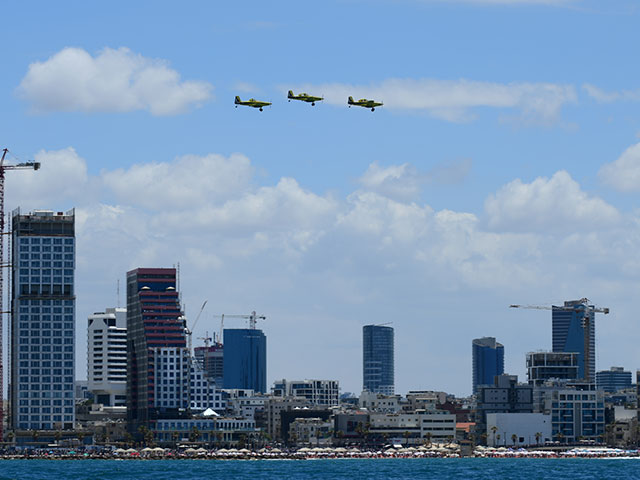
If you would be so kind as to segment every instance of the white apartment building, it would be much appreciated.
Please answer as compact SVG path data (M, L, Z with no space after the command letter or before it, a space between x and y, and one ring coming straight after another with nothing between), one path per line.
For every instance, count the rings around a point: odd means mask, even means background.
M446 443L456 438L456 415L443 411L436 411L430 412L423 410L418 410L412 413L391 414L379 413L370 413L369 430L370 434L387 436L389 440L396 440L402 443L413 444L422 443L427 440L434 443Z
M106 308L104 312L98 312L88 317L87 345L88 353L88 370L87 374L88 384L88 389L94 396L95 402L111 407L119 407L126 406L127 341L126 314L126 308Z
M221 412L225 410L225 402L223 401L221 391L217 389L214 380L209 377L200 363L192 359L191 365L190 382L190 409L195 413L204 411L209 408L217 412Z
M322 406L327 407L339 405L339 382L336 380L298 380L288 381L284 379L281 381L274 382L272 390L273 397L293 397L306 398L313 406Z

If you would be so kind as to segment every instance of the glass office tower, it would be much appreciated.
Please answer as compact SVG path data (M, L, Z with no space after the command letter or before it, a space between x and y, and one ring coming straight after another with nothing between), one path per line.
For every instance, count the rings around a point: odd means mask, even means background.
M578 352L579 378L595 383L595 317L594 306L588 304L586 299L571 301L565 301L563 306L552 306L552 351L557 352Z
M379 325L367 325L363 327L363 390L388 395L394 395L394 331L392 327Z
M504 374L504 346L496 341L496 337L484 337L472 340L472 390L473 394L477 394L477 387L480 385L493 385L495 376Z
M266 337L262 330L256 329L225 329L223 333L224 338L223 342L224 348L223 380L224 388L229 389L252 389L256 392L266 393Z

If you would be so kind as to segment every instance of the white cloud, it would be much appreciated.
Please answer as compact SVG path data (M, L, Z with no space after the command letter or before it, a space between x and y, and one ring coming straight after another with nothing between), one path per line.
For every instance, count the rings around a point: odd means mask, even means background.
M626 149L618 159L611 163L606 164L602 166L598 174L600 179L606 184L617 190L624 192L635 192L640 191L640 142Z
M544 233L562 231L566 232L578 229L585 231L595 230L607 225L615 225L620 219L620 214L615 208L599 198L590 196L580 188L579 184L565 171L559 171L550 178L540 177L527 184L517 179L504 186L495 194L489 195L485 203L485 210L487 214L489 228L501 231L536 232Z
M6 205L9 209L13 205L20 205L24 208L29 209L45 208L49 204L62 201L64 203L79 201L92 196L96 192L89 188L89 178L87 171L86 161L78 155L74 148L70 147L55 151L48 151L42 150L33 157L36 162L40 162L41 166L38 171L11 171L7 174L11 177L6 183L6 198L11 202Z
M34 112L68 111L95 112L125 112L145 109L155 115L173 115L181 113L210 99L212 87L208 82L181 81L179 73L169 67L166 61L147 58L132 52L127 48L112 49L105 48L95 56L80 48L67 47L43 62L32 63L17 90L19 96L30 102Z
M384 106L391 109L408 110L424 110L434 116L448 121L459 122L470 121L473 117L473 110L478 108L517 109L528 120L548 123L557 120L561 109L565 104L575 102L577 98L574 86L548 83L514 83L506 84L474 81L462 79L453 81L430 79L389 79L377 85L324 84L320 85L305 85L298 89L324 94L326 103L338 105L345 105L349 95L355 98L364 97L384 102Z
M591 84L584 84L583 88L591 98L600 103L611 103L617 101L640 101L640 90L605 91Z
M104 172L102 176L106 186L112 190L120 201L151 209L183 209L188 208L197 209L199 205L225 199L232 195L245 192L253 175L253 169L248 158L239 154L234 154L227 158L217 154L210 154L206 156L186 155L178 158L171 162L162 162L132 165L128 170L121 169Z

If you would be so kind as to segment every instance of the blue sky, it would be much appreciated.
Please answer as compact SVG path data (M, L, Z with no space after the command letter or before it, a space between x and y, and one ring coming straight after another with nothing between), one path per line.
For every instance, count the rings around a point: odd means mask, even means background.
M399 392L418 388L470 392L470 342L478 336L495 336L505 345L507 370L525 376L524 353L550 347L550 315L537 311L512 312L509 303L551 303L586 296L613 311L597 325L598 368L639 367L633 336L638 335L633 301L638 289L640 158L640 89L637 58L639 8L637 2L576 0L352 1L301 3L297 2L184 2L119 2L11 3L4 6L0 126L13 160L38 159L44 164L39 173L14 172L7 181L6 208L78 208L78 378L85 378L85 316L116 303L115 284L131 267L181 264L183 299L193 317L203 300L210 300L195 334L218 329L213 313L243 313L255 309L269 317L264 327L269 339L269 383L277 378L338 378L344 391L359 391L361 384L361 325L393 321L396 329L396 381ZM235 94L274 102L264 112L232 105ZM286 100L287 89L326 96L316 107ZM385 101L375 112L345 106L348 95Z

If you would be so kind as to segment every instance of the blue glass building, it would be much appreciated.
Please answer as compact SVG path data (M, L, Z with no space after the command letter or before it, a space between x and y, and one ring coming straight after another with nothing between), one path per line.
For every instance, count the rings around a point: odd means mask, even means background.
M267 368L266 351L266 337L260 329L225 329L223 335L224 355L223 378L224 389L252 389L256 392L266 393L266 372Z
M611 367L610 370L598 371L596 374L596 380L597 388L611 393L632 387L632 375L631 371L625 371L623 367Z
M565 301L563 306L552 306L552 351L557 352L578 352L578 377L591 382L595 382L595 314L593 305L588 305L588 300L584 298L579 300Z
M37 429L73 429L75 422L74 384L75 380L75 301L74 282L75 260L75 217L73 209L65 213L42 210L23 215L16 209L12 214L11 319L10 348L10 427L18 430Z
M390 395L394 395L394 332L393 327L377 325L367 325L363 327L363 390L375 393Z
M472 340L472 390L473 394L477 394L478 385L493 385L495 376L504 374L504 346L496 341L496 337L484 337Z

